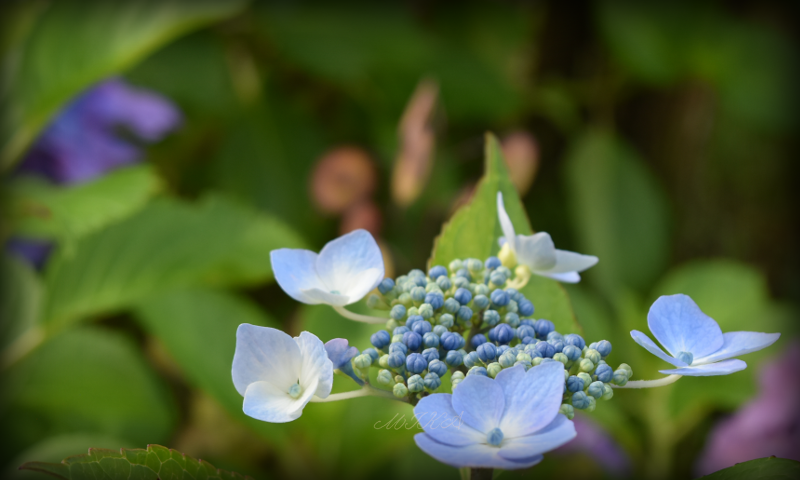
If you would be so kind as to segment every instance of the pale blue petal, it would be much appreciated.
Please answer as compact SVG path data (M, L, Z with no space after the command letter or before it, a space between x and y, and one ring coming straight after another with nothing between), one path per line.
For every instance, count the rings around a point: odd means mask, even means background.
M542 430L534 434L516 438L505 441L501 444L499 455L506 459L513 460L528 458L535 455L539 455L555 449L565 444L571 440L576 436L576 432L573 422L569 421L563 414L558 414L553 421Z
M598 257L590 255L585 255L569 251L555 249L556 265L545 272L548 273L556 273L581 272L595 265L598 261Z
M248 324L242 324L237 328L236 339L236 345L232 368L232 375L234 386L243 397L249 385L255 382L266 381L283 391L288 391L289 387L298 381L301 369L301 356L300 349L292 337L280 330Z
M550 424L558 413L561 404L564 387L564 366L559 362L549 362L530 368L526 373L522 365L502 370L496 377L495 382L500 385L503 391L505 404L505 410L499 427L507 439L529 435L540 430Z
M661 359L678 367L684 367L688 365L684 362L668 355L659 347L645 334L636 330L631 331L631 336L634 340L634 341L647 350Z
M322 289L328 292L338 291L342 295L349 297L351 303L359 300L382 281L384 273L383 257L380 248L370 233L360 229L342 236L326 244L320 252L316 262L316 269L322 282L327 288ZM363 283L366 274L369 280L368 284Z
M778 340L780 333L765 333L740 331L738 332L729 332L723 333L723 344L721 348L712 354L705 357L695 359L692 365L697 365L715 362L735 357L760 350L769 346Z
M333 366L332 362L329 358L324 345L320 339L307 331L303 331L295 340L300 349L302 357L302 363L299 381L300 386L304 389L310 389L312 384L317 386L313 394L321 398L326 398L331 392L333 381Z
M423 398L419 402L414 408L414 414L420 425L428 435L438 442L455 446L462 446L486 442L486 434L478 431L463 423L461 418L452 406L452 394L434 394Z
M309 289L302 290L302 294L310 301L304 303L319 304L324 304L336 306L346 306L349 302L349 297L343 295L331 293L317 288Z
M515 252L517 246L514 241L516 237L515 231L512 223L504 207L503 197L501 192L498 191L497 196L497 207L500 224L504 235L504 240L512 242L509 247Z
M292 398L287 392L280 389L268 382L260 381L249 385L244 396L243 410L246 415L269 423L284 423L292 421L301 416L303 409L313 395L316 388L316 384L311 385L312 389L307 390L297 399Z
M660 370L661 373L668 374L676 374L686 376L705 376L726 375L740 371L745 369L747 365L744 361L737 359L730 359L719 362L701 365L685 367L671 370Z
M332 361L334 369L340 369L354 357L359 354L359 350L353 346L349 346L348 340L343 338L336 338L325 343L325 349L328 355L328 358Z
M691 352L694 358L700 358L711 354L722 348L723 338L721 330L717 322L702 312L696 304L689 296L681 294L662 296L653 303L648 314L648 326L656 338L674 358L681 352Z
M517 255L518 262L527 266L534 271L546 271L552 268L556 265L556 250L552 239L548 233L544 232L540 232L530 236L517 235L516 239Z
M470 375L463 380L454 391L452 399L452 406L456 413L462 418L463 422L482 433L486 433L498 426L502 417L505 405L503 390L495 380L481 375Z
M540 462L543 457L539 455L515 461L502 458L498 453L500 448L482 444L474 444L466 446L453 446L440 443L423 432L414 436L415 441L419 448L432 457L441 462L457 468L467 467L476 468L488 468L510 470L522 469L530 467Z
M271 263L276 281L285 292L294 299L303 303L312 304L320 303L308 297L303 291L316 288L326 290L325 286L321 281L316 270L316 263L318 256L315 252L307 250L282 248L270 252Z
M576 283L580 282L581 277L577 272L555 273L542 272L538 271L534 271L535 274L553 279L565 283Z

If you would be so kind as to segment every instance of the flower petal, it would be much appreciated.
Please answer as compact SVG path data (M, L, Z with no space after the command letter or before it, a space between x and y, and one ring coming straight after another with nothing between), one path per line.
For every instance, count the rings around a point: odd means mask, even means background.
M336 294L317 288L310 289L306 289L302 290L302 294L310 301L304 303L317 304L324 304L336 306L344 306L350 303L349 301L349 297L342 295Z
M648 326L656 338L673 357L677 357L679 353L685 351L693 354L694 358L699 358L712 354L721 348L723 344L723 338L721 330L717 322L705 314L701 310L689 296L681 294L662 296L653 303L648 314Z
M486 442L486 434L477 431L464 423L460 416L452 407L452 394L434 394L423 398L419 402L414 408L414 414L420 425L430 437L438 442L454 446L461 446Z
M660 370L659 373L670 374L676 374L686 376L706 376L725 375L737 372L745 369L747 365L744 361L737 359L731 359L718 362L701 365L691 366L668 370Z
M495 380L481 375L470 375L465 378L454 392L452 398L452 407L466 424L484 434L497 427L502 417L505 406L503 390Z
M432 457L441 462L457 468L465 467L478 468L493 468L509 470L528 468L540 462L543 457L539 455L515 461L502 458L498 454L501 448L490 446L486 444L474 444L466 446L453 446L440 443L436 441L426 433L421 433L414 436L415 441L419 448Z
M497 192L497 207L499 220L506 242L511 242L510 245L511 250L516 252L516 241L515 243L516 235L513 225L504 207L503 197L502 192Z
M292 398L287 392L278 388L269 382L261 381L250 384L247 388L244 397L243 411L247 415L260 420L272 423L284 423L292 421L301 416L303 409L313 395L318 385L314 384L309 389L305 390L301 396L296 399Z
M324 346L330 360L332 361L334 369L339 369L354 357L359 354L359 350L353 346L349 346L348 340L343 338L335 338L325 343Z
M712 354L696 359L692 365L698 365L710 363L758 351L771 345L779 339L781 333L768 333L739 331L740 332L729 332L723 333L723 344L721 348Z
M544 232L540 232L529 236L518 235L516 238L517 254L518 261L522 264L527 266L534 271L546 271L552 268L556 265L556 251L552 239L548 233Z
M561 282L566 283L578 283L581 279L580 275L576 272L556 273L552 273L535 271L534 273L538 275L548 277Z
M504 441L501 446L499 453L501 457L511 460L517 460L527 458L547 452L567 443L576 436L576 432L573 422L569 421L563 414L558 414L553 421L542 430L534 434L526 436L510 439L507 443Z
M569 251L555 249L556 262L555 266L545 272L548 273L557 273L580 272L585 270L595 265L599 261L598 257L590 255L585 255Z
M256 326L249 324L241 324L237 330L236 346L232 368L232 378L237 391L244 396L249 385L256 382L263 381L269 382L281 391L287 391L290 386L298 381L301 368L301 352L296 342L287 334L277 329Z
M302 362L299 383L304 389L310 389L311 385L316 383L316 389L313 394L321 398L326 398L331 392L333 381L333 363L329 358L324 345L320 339L307 331L303 331L295 340L301 350Z
M300 302L310 304L321 303L309 297L302 291L316 288L324 290L328 290L318 276L316 269L317 253L308 250L283 248L270 252L271 265L277 282L288 295Z
M363 229L359 229L337 238L326 244L320 252L316 262L316 269L322 282L326 286L325 291L330 292L337 291L342 295L350 297L350 303L358 301L379 284L384 274L384 266L381 250L370 233ZM380 273L369 273L372 284L367 286L363 282L363 275L370 269L376 270Z
M684 362L668 355L659 347L645 334L637 330L631 331L631 336L637 344L643 347L651 353L663 360L677 367L689 366Z
M499 427L507 439L529 435L549 425L557 415L562 401L562 396L564 389L564 366L559 362L548 362L532 368L525 372L524 367L520 366L502 370L495 378L495 382L500 385L503 391L505 403L505 410Z

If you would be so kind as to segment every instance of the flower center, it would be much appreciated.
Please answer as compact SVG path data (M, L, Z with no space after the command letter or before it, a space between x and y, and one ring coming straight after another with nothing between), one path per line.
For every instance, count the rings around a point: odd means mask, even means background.
M503 432L499 428L495 428L489 432L488 431L487 438L487 443L494 446L499 446L502 441L504 437Z
M302 387L298 384L296 383L291 386L288 391L289 395L293 398L297 398L301 395L303 391Z
M341 295L340 291L336 290L331 290L330 293L336 295Z
M678 354L677 359L681 361L682 361L688 365L691 365L693 360L693 353L683 351Z

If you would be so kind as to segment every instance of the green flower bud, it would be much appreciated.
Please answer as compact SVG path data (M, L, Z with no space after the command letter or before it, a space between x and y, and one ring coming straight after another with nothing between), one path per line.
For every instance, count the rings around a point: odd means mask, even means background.
M564 354L559 352L559 353L554 354L553 359L564 364L565 364L569 361L568 357Z
M587 408L584 410L587 412L591 412L595 410L596 408L597 402L594 396L588 396L589 404Z
M631 367L627 364L625 363L620 364L620 365L617 370L623 370L627 372L627 377L629 378L631 377L633 372L632 371Z
M388 362L389 356L390 355L386 354L380 357L378 363L380 367L385 368L389 368Z
M464 379L465 378L465 374L461 371L456 371L452 373L451 378L451 382L454 381L458 380L459 381Z
M386 329L390 332L394 331L394 329L401 325L394 319L391 319L387 321L386 325Z
M394 385L393 389L393 393L396 398L401 399L407 396L408 394L408 388L402 383L398 383Z
M399 304L401 304L407 308L413 305L413 301L411 296L410 294L406 292L407 293L402 293L398 298L397 300Z
M433 316L434 312L432 305L425 303L423 303L418 309L418 314L422 316L426 320L431 318Z
M613 388L609 385L608 384L604 384L603 389L603 394L601 398L604 400L609 400L614 397L613 396Z
M353 365L357 368L362 370L367 369L371 366L372 362L372 357L367 354L360 354L353 359Z
M408 382L408 390L413 393L417 393L424 390L424 381L422 376L416 374L409 377Z
M520 353L516 355L516 357L515 361L520 361L525 362L532 363L532 359L530 355L529 354L524 352L520 352Z
M426 293L437 292L442 292L441 288L437 283L433 282L429 282L425 287Z
M559 413L564 414L570 420L574 418L574 408L572 405L568 404L562 404L559 410Z
M622 369L617 369L614 373L611 383L619 386L623 386L627 384L628 380L628 376L627 371Z
M442 314L439 318L439 324L446 327L448 329L453 327L454 323L454 316L448 313L444 313L446 314Z
M541 364L544 359L545 358L539 357L535 357L537 358L532 358L531 362L532 366L537 366Z
M419 312L418 307L413 306L407 309L407 317L410 317L415 315L419 315Z
M369 308L374 309L379 309L384 310L388 309L388 305L385 304L382 299L375 294L372 294L368 296L366 303Z
M488 296L489 292L489 288L485 285L481 283L476 285L474 294L477 295L483 295Z
M584 354L584 358L590 360L596 366L598 363L602 358L602 357L598 351L593 349L588 349Z
M499 372L503 370L503 368L500 363L496 362L491 362L487 367L487 372L490 378L495 378Z
M464 262L464 266L472 273L478 272L482 271L484 267L482 261L474 258L470 258Z
M505 307L506 311L510 313L517 313L518 311L518 305L516 301L512 300L510 300L508 304Z
M463 268L463 262L459 259L455 259L449 263L448 267L452 274Z
M585 358L580 361L579 368L580 372L593 372L596 368L594 364L591 359Z
M396 375L394 378L394 382L397 383L403 383L405 382L405 378L401 375Z
M393 385L395 382L391 371L384 369L379 371L377 378L378 383L388 386L389 385Z
M397 342L402 343L403 341L403 334L397 334L392 336L391 343L393 343Z
M582 380L584 385L584 390L588 388L588 387L592 382L593 381L591 375L588 374L584 372L582 372L577 375L576 376Z

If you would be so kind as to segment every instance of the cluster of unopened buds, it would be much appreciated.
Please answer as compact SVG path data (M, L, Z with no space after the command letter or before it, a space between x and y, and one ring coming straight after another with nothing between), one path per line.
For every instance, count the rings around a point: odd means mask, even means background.
M271 259L277 281L286 293L302 303L329 305L348 319L384 325L371 336L372 347L360 351L341 338L324 343L308 331L294 338L279 330L245 324L239 326L232 373L234 384L244 399L244 413L267 422L289 422L299 417L308 402L324 402L373 395L409 402L423 431L414 438L421 449L439 461L459 468L518 469L536 465L545 453L571 440L576 434L572 421L576 409L593 412L599 400L611 400L615 388L646 388L669 384L684 376L724 375L744 369L747 364L733 357L768 347L781 335L752 332L721 332L719 325L685 295L662 296L651 306L647 325L669 354L638 330L630 333L637 343L677 368L661 371L669 376L654 381L630 381L632 370L625 362L614 368L606 361L613 348L605 339L588 344L578 333L559 334L549 319L534 319L535 304L521 292L534 274L566 282L579 282L579 273L597 263L596 257L555 249L549 234L516 235L498 192L498 215L504 235L498 255L484 259L453 259L447 266L435 265L426 272L414 270L393 280L385 277L381 251L370 234L360 229L329 242L320 252L284 249L272 251ZM331 395L335 369L352 378L362 388ZM388 312L388 319L357 314L344 307L366 298L371 309ZM450 384L452 393L442 393L444 382Z

